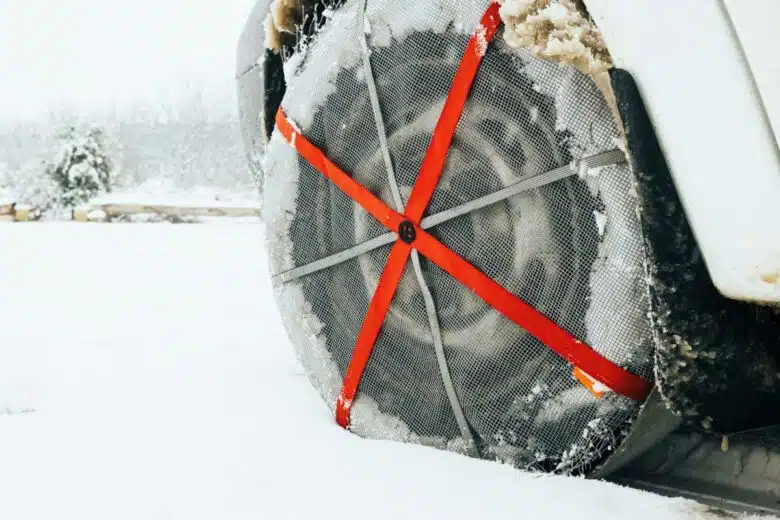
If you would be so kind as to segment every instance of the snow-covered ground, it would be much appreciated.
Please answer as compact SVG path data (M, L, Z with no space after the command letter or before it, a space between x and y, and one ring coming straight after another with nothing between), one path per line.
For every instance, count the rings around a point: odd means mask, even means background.
M532 519L547 518L676 520L711 517L704 507L679 499L668 499L602 482L524 474L509 467L415 446L362 440L338 428L293 357L272 300L260 224L217 224L196 226L49 223L0 225L0 518L12 520L76 519L83 520L192 520L372 518L403 519Z

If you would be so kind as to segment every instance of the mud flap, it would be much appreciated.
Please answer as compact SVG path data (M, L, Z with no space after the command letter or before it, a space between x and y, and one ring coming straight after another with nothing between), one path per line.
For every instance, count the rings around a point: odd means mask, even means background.
M671 412L656 389L654 390L647 399L628 436L611 457L608 458L604 464L589 475L590 478L599 479L614 475L656 446L679 427L681 422L680 418Z
M778 371L780 316L773 309L727 299L720 295L712 283L675 189L673 179L634 78L626 70L614 69L609 74L624 125L633 166L639 183L638 192L641 201L643 234L648 251L653 333L657 345L656 374L658 389L670 409L689 425L712 432L729 433L780 423L780 389Z

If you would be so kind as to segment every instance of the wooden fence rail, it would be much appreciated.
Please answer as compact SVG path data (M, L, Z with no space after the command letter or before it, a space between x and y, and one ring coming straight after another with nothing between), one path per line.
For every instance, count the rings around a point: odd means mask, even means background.
M32 220L35 218L34 211L29 206L13 203L0 203L0 222L20 222Z
M259 207L248 206L217 205L201 206L193 205L189 206L160 204L151 204L105 203L80 207L72 211L72 220L79 222L109 222L119 218L145 214L159 216L175 222L189 218L210 217L243 218L250 217L260 217L261 212ZM38 216L34 209L27 206L11 203L0 203L0 222L21 222L37 220Z

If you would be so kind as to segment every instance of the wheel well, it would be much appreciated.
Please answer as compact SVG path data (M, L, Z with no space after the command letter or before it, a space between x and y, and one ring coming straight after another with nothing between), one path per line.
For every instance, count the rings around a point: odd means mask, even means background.
M649 270L653 329L657 345L656 376L659 389L673 411L685 418L688 423L704 429L727 433L780 423L780 388L778 370L780 316L773 309L724 298L713 284L674 185L672 176L661 149L634 78L626 70L614 69L609 74L624 124L641 202L643 234L650 259Z
M300 48L301 44L310 40L327 22L328 18L325 14L326 10L337 9L343 5L346 0L298 0L298 5L294 11L294 22L295 32L280 32L280 48L276 50L266 49L264 55L264 94L263 117L264 139L267 143L274 128L274 117L280 105L286 90L286 84L284 76L283 64L286 59Z

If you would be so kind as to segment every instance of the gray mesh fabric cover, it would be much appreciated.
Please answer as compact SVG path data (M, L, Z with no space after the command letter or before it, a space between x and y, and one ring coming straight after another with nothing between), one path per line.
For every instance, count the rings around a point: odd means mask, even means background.
M651 379L652 353L638 208L628 165L613 165L546 185L433 227L431 233L486 274L615 363ZM604 460L625 435L641 404L610 392L598 400L572 376L572 366L430 262L422 260L424 276L434 298L453 385L483 457L496 458L521 467L568 473L586 471ZM437 213L596 152L614 148L617 135L607 104L590 78L569 67L549 63L507 47L499 31L483 60L461 119L441 179L426 214ZM402 197L408 197L469 37L489 2L369 0L367 38L390 151ZM462 452L464 444L442 381L421 290L409 264L402 279L364 375L352 413L352 430L363 436L426 444ZM288 89L282 105L289 119L336 164L393 207L362 65L355 1L336 11L312 44L286 62ZM303 159L275 131L263 160L266 179L264 208L272 270L275 276L381 235L387 231ZM390 249L386 245L353 259L284 283L276 279L276 295L290 338L311 379L330 407L334 406L361 325Z

